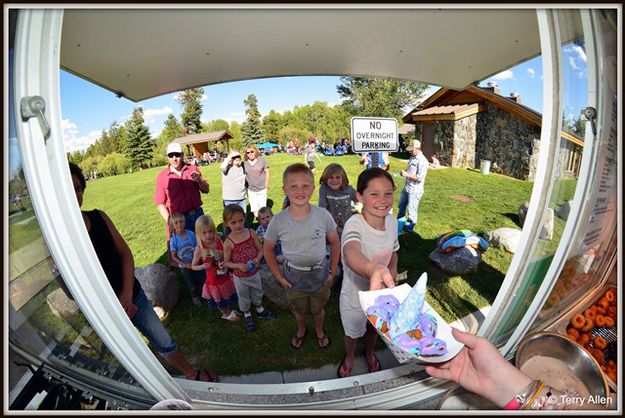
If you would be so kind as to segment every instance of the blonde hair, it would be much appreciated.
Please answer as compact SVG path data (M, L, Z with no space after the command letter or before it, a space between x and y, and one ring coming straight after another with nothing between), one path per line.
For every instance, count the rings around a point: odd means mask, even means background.
M246 160L250 159L248 157L247 151L251 150L255 150L254 151L257 158L260 154L260 153L259 149L256 146L252 145L250 145L246 147L245 158Z
M212 218L208 215L202 215L196 220L195 225L195 230L196 236L198 240L201 240L202 230L204 227L208 227L212 231L216 232L216 226Z
M168 219L168 223L171 228L173 228L173 225L174 221L181 219L185 219L183 214L179 212L175 212L171 214L170 215Z
M338 173L342 176L342 183L340 189L344 189L349 184L349 180L346 173L345 169L341 165L337 163L331 163L325 168L321 176L320 181L320 185L327 185L327 181L329 177Z
M242 215L245 221L246 214L242 207L237 204L229 204L229 205L225 207L222 214L224 225L224 226L228 226L227 225L234 215L238 213Z
M258 216L264 215L266 214L273 215L273 213L270 207L266 206L264 206L258 210Z
M304 173L308 174L314 184L314 177L313 173L310 168L306 165L302 163L296 163L290 165L284 170L282 178L283 186L285 186L289 175L299 173Z

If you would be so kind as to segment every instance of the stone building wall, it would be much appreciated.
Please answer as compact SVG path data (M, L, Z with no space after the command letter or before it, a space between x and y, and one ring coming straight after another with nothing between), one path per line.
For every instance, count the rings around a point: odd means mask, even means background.
M454 135L455 125L453 121L440 121L435 123L434 146L434 153L437 157L441 165L452 166L454 155Z
M478 113L477 118L475 157L475 164L477 169L481 160L491 160L491 172L493 172L524 180L532 180L537 156L534 151L539 147L540 129L526 123L514 116L487 102L486 109L482 112Z
M477 114L474 114L456 121L454 123L454 133L453 144L454 148L451 166L455 168L475 168L476 134L477 118Z

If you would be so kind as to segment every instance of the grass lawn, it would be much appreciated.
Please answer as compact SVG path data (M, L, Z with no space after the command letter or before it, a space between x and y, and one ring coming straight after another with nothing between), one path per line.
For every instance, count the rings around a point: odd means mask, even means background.
M493 174L484 177L478 170L443 169L429 171L420 208L416 233L400 237L399 271L408 270L408 283L413 284L423 271L429 274L427 301L448 321L453 321L493 302L513 256L493 247L483 254L483 261L475 274L461 276L449 276L438 269L428 260L428 254L435 248L434 243L439 235L451 230L466 229L481 234L499 227L515 227L519 205L530 198L533 183ZM291 349L289 342L296 329L294 319L288 311L266 303L280 314L278 320L267 322L257 321L258 332L247 334L243 322L233 323L220 320L218 312L192 306L183 281L179 275L181 289L179 302L174 312L165 320L165 324L192 362L198 366L214 365L220 374L245 374L273 370L283 370L317 367L331 362L338 363L343 355L343 336L338 307L338 294L334 292L326 310L326 331L333 341L327 350L319 350L311 324L308 336L300 350ZM153 202L155 180L162 167L123 175L89 181L85 195L83 209L99 208L107 212L132 249L136 266L159 262L166 264L166 251L164 224ZM304 157L280 154L267 157L271 175L269 198L275 214L282 206L281 174L286 166L295 162L303 162ZM216 224L221 225L221 174L217 163L200 169L210 184L210 194L202 196L204 211L215 219ZM346 170L353 186L362 168L355 155L336 157L323 157L315 173L317 182L325 166L332 162L340 163ZM405 160L391 157L391 173L397 173L407 165ZM396 177L395 214L403 179ZM317 204L316 191L311 202Z

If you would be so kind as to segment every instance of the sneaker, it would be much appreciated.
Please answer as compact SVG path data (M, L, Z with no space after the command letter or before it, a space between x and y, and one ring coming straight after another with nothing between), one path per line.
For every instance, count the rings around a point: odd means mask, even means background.
M253 320L252 316L247 316L246 318L245 316L246 327L248 332L252 332L256 331L256 326Z
M202 306L202 303L201 298L196 296L197 297L192 297L192 301L195 306L200 307Z
M260 319L268 320L272 320L276 319L278 315L274 312L267 308L263 308L265 309L260 313L257 312L257 317Z
M231 311L229 315L222 315L221 317L222 319L235 322L240 320L240 317L236 314L235 310Z

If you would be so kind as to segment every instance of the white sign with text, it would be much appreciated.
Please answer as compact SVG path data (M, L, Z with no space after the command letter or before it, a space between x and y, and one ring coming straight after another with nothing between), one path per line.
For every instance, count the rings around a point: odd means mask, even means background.
M351 131L352 145L354 152L384 151L393 152L397 151L399 147L397 119L391 118L376 118L354 117L351 120Z

